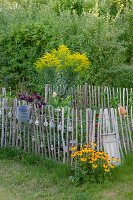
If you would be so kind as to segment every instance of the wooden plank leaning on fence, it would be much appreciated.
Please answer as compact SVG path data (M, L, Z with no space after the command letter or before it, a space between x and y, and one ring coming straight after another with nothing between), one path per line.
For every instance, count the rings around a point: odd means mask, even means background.
M89 144L89 109L86 109L86 144Z
M92 110L90 109L88 109L88 121L89 131L88 129L89 133L88 132L89 136L88 134L89 139L89 144L91 144L92 138Z

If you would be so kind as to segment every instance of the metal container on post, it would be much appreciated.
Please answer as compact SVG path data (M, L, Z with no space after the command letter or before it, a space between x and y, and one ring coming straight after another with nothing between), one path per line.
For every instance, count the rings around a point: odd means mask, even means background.
M27 105L21 105L19 106L18 106L17 110L17 114L16 119L17 117L18 121L22 122L26 122L30 119L30 115L29 108Z

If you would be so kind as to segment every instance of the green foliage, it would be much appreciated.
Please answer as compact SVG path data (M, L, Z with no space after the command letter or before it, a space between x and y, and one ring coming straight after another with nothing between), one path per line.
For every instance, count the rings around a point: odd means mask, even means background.
M109 104L110 102L111 107L116 108L118 108L119 102L120 104L120 99L117 97L113 97L109 99Z
M106 71L105 69L105 74L107 74L108 78L109 79L105 80L105 85L107 85L107 84L114 87L121 87L125 88L126 87L130 88L133 84L133 79L132 81L133 73L133 67L131 66L125 65L123 65L117 68L115 68L112 70L113 69Z
M81 54L86 53L87 57L91 63L90 69L87 73L86 77L80 77L80 82L87 82L91 84L102 85L108 84L110 85L114 84L113 77L110 73L110 71L117 70L118 66L122 66L122 64L132 64L132 34L131 36L132 28L132 5L131 1L115 1L110 0L106 1L103 0L99 2L91 0L83 1L79 1L63 0L59 1L25 0L27 1L17 0L18 5L14 8L14 1L1 1L0 20L0 67L0 85L13 88L14 89L23 87L40 93L43 92L44 86L47 83L54 84L55 75L52 70L39 74L34 67L34 64L36 60L47 52L50 52L53 48L57 49L61 45L65 45L70 49L72 53L77 52ZM125 85L130 85L129 78L128 81ZM128 68L128 73L130 73L130 69ZM120 7L123 3L123 8ZM120 80L121 77L117 78ZM121 68L121 73L123 69Z
M60 109L63 107L69 107L70 106L70 102L71 96L69 96L66 98L65 99L61 98L61 99L57 96L56 95L55 91L53 94L53 97L49 99L49 104L55 108L55 109L59 108Z
M43 162L43 158L36 154L28 153L22 151L16 148L6 147L8 148L0 148L0 159L5 159L5 158L9 159L13 159L17 161L20 161L25 164L41 164Z

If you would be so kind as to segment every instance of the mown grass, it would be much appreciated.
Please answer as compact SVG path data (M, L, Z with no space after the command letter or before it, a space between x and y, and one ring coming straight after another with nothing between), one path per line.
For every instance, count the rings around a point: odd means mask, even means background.
M110 200L133 200L133 155L132 153L128 155L123 163L114 170L112 177L108 178L105 182L101 184L88 182L78 186L76 186L68 179L71 175L71 169L67 165L59 164L51 160L43 160L40 156L20 152L20 151L8 149L0 149L0 200L57 200L93 200L93 199L97 200L101 199Z

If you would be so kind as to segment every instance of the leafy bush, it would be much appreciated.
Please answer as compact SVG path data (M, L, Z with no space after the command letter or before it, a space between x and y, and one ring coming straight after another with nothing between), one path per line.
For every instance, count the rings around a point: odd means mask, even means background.
M55 75L52 70L48 69L47 73L38 73L34 67L34 63L36 60L47 52L50 53L52 49L56 49L61 45L66 45L71 51L73 55L76 51L83 55L86 51L86 55L91 64L90 69L85 78L81 76L80 78L80 82L87 82L91 84L104 85L111 81L108 70L113 70L125 63L130 64L132 63L131 47L132 36L131 38L132 16L131 2L129 0L129 6L124 7L120 12L121 3L125 6L125 0L123 0L119 5L119 1L112 1L112 0L96 2L92 0L88 0L87 3L82 1L83 5L79 7L80 1L73 1L64 0L60 1L60 9L57 10L53 7L57 1L57 6L59 9L59 1L25 0L27 1L17 0L17 4L16 8L13 1L2 1L0 11L0 27L1 25L0 34L0 63L1 67L0 72L0 82L1 86L10 87L14 89L24 87L31 90L36 91L42 94L46 83L54 84L54 81ZM116 10L110 6L115 3L118 5ZM75 9L73 2L79 5ZM74 13L71 11L77 9ZM114 11L114 15L110 13Z

